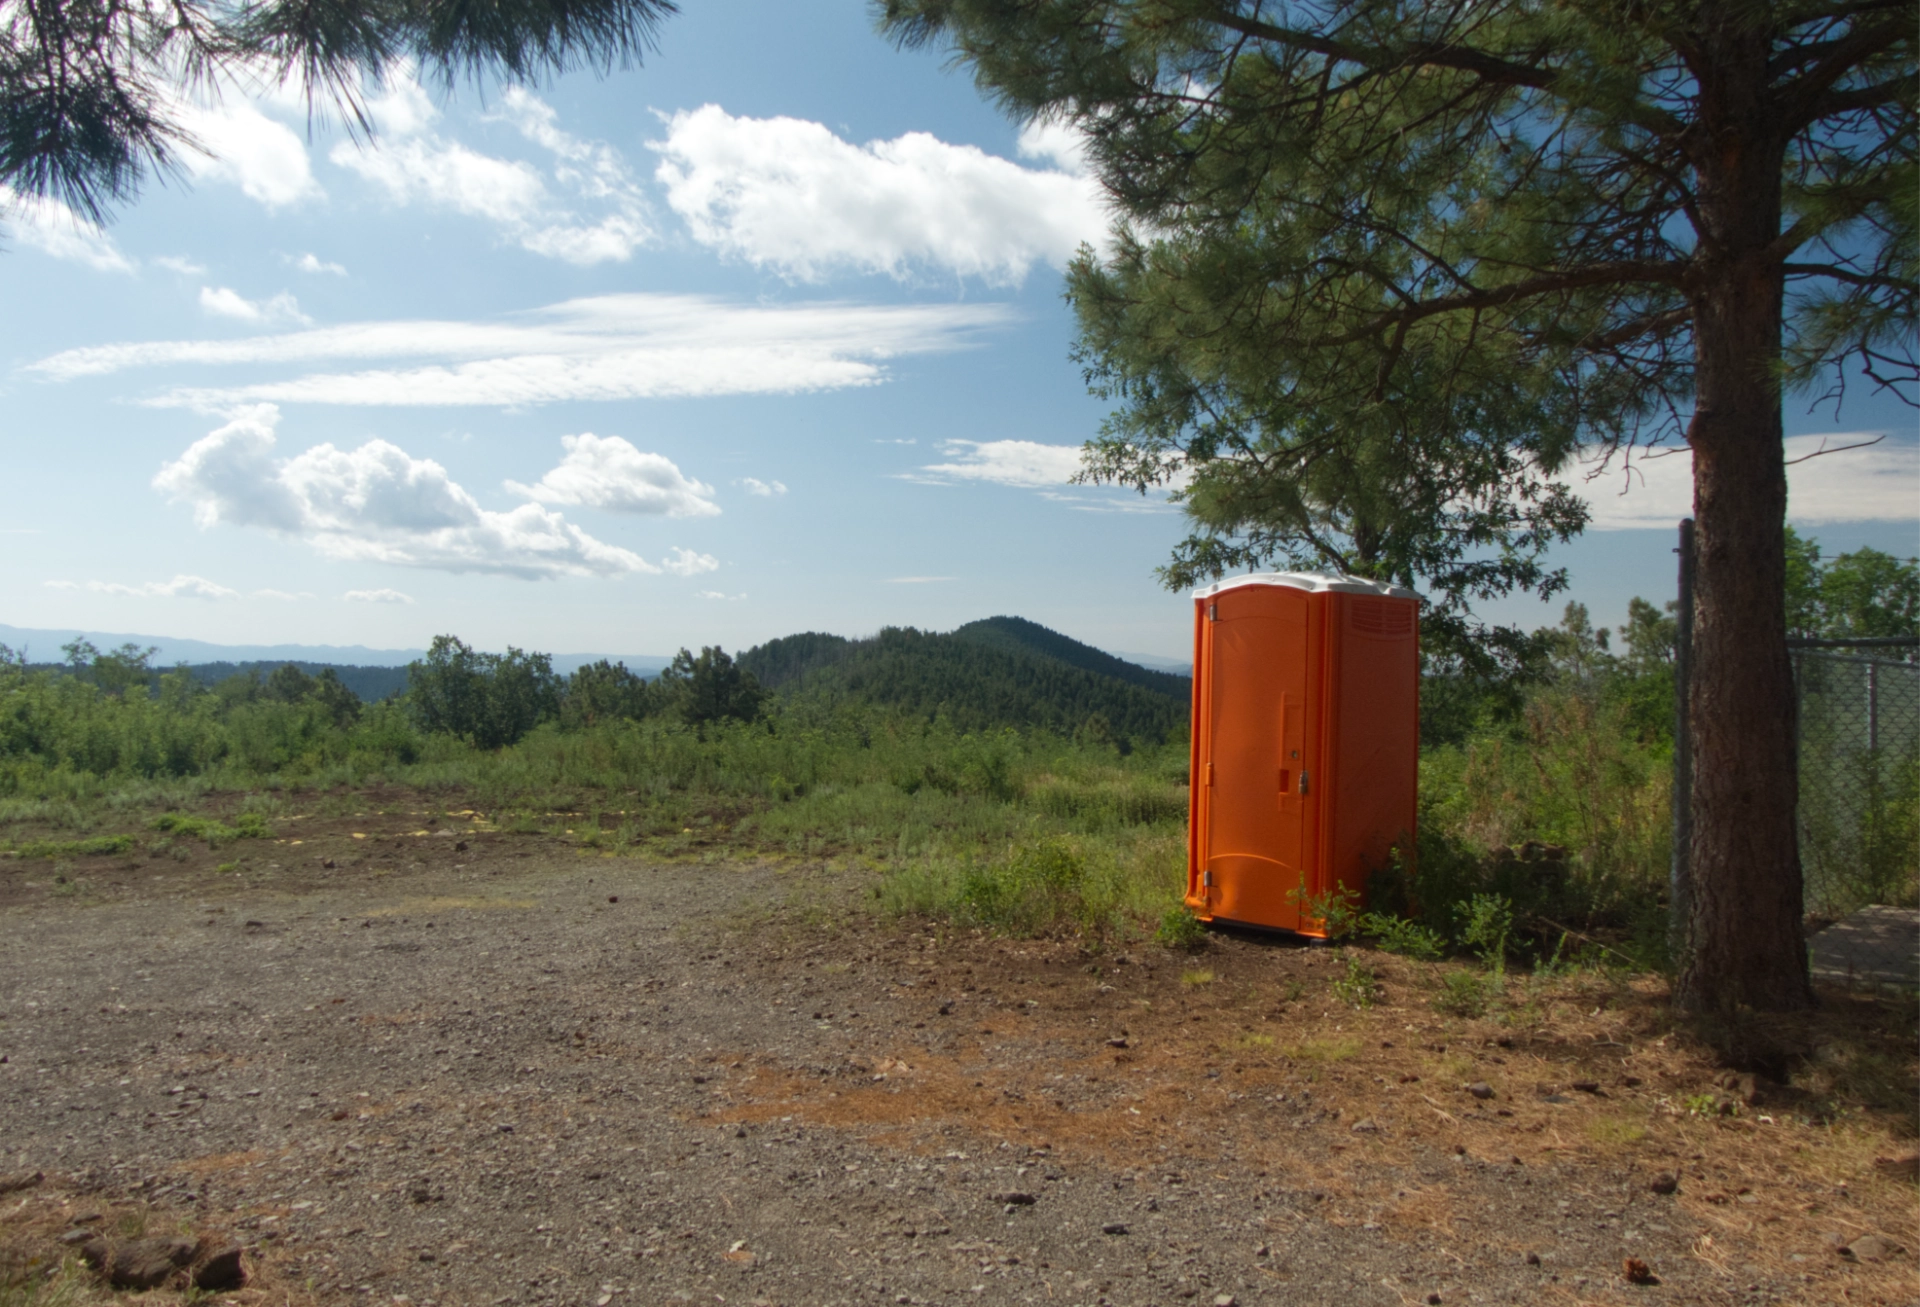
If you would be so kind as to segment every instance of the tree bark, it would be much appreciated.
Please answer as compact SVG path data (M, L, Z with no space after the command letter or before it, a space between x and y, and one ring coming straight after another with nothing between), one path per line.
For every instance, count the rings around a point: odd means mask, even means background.
M1767 42L1763 34L1739 28L1752 17L1731 6L1721 26L1708 17L1703 39L1701 136L1694 151L1700 221L1695 309L1695 412L1688 435L1693 454L1696 575L1691 713L1693 748L1692 898L1686 955L1681 959L1675 997L1685 1010L1726 1015L1743 1006L1773 1012L1813 1005L1802 926L1803 884L1797 841L1796 699L1785 638L1785 474L1779 379L1785 270L1766 248L1780 233L1784 141L1767 98Z

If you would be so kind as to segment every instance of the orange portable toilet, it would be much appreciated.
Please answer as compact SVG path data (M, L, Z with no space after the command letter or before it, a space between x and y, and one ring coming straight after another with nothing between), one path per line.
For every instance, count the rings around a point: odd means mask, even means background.
M1203 920L1245 924L1325 937L1325 926L1310 910L1315 900L1344 889L1364 894L1367 874L1385 864L1394 845L1410 850L1416 818L1418 749L1418 597L1410 590L1348 577L1310 573L1268 573L1235 577L1196 591L1187 905Z

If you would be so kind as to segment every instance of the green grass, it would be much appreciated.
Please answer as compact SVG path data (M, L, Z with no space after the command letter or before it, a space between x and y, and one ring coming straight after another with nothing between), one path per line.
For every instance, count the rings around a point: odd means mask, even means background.
M204 841L210 850L239 839L272 838L273 832L264 815L255 810L242 810L230 825L210 817L174 812L160 814L149 823L153 829L184 838Z
M136 840L132 835L111 835L72 840L32 840L16 845L12 851L21 858L62 859L83 856L104 856L125 853L134 847Z
M184 858L193 842L217 849L240 839L268 837L288 813L341 816L373 806L370 790L405 793L377 803L476 808L496 830L556 836L600 852L697 861L747 854L838 866L858 873L834 891L849 906L1015 935L1070 935L1092 943L1153 938L1174 951L1203 948L1208 935L1184 908L1187 742L1122 750L1097 735L1006 729L972 731L821 695L774 699L763 720L689 726L668 715L566 728L554 721L495 751L419 730L401 703L374 704L344 725L304 704L257 701L224 706L218 696L107 696L79 680L0 672L0 835L14 835L19 856L61 858L132 851L142 825L157 833L151 852ZM1547 964L1571 938L1638 967L1663 964L1669 750L1614 699L1575 686L1527 691L1517 717L1486 721L1422 753L1420 830L1412 853L1374 870L1366 913L1332 904L1322 915L1417 961L1471 953L1492 967ZM1442 994L1442 1005L1479 1006L1463 987Z

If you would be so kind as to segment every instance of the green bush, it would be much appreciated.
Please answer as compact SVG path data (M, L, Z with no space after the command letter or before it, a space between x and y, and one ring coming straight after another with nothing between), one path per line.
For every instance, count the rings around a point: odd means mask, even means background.
M1183 902L1167 909L1154 933L1155 942L1165 948L1176 951L1197 952L1204 950L1210 942L1210 937L1204 925Z

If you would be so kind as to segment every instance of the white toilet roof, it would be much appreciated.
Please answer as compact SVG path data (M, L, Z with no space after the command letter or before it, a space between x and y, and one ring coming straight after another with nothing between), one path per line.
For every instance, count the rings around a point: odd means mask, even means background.
M1276 586L1312 592L1333 592L1416 600L1421 597L1413 590L1385 583L1345 575L1314 572L1271 572L1247 574L1228 578L1194 591L1193 597L1197 600L1214 596L1226 590L1248 586Z

